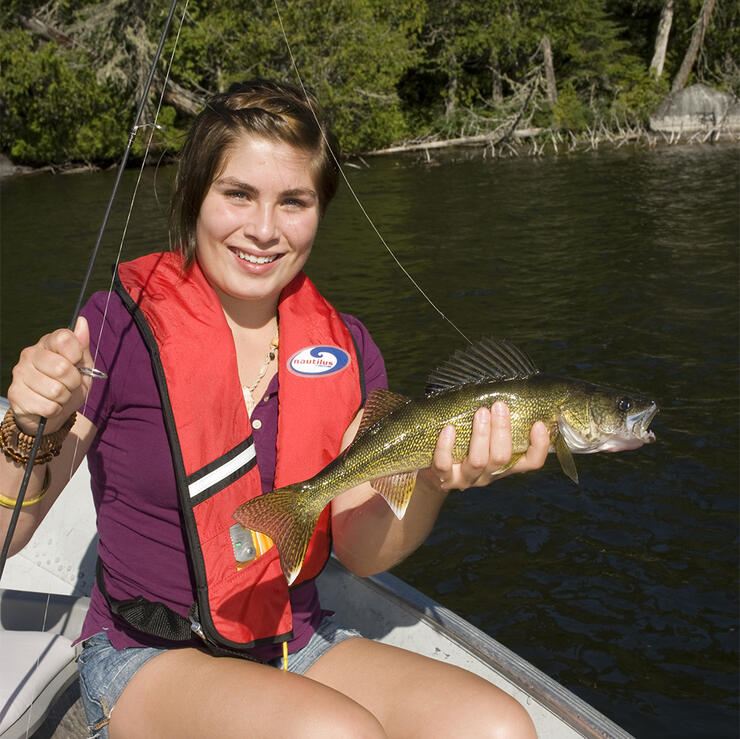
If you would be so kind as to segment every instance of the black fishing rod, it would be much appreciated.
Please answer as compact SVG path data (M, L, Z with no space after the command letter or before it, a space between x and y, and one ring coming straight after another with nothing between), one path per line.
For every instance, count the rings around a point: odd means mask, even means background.
M108 222L119 186L135 137L140 126L139 122L141 118L170 26L178 0L172 0L169 11L138 107L125 150L118 168L114 184L89 262L88 266L69 325L69 330L73 330L78 318L93 269ZM47 421L46 417L40 417L38 427L26 466L0 556L0 579L2 577L10 546L21 510L32 471L38 452ZM94 374L91 368L81 368L87 370L84 374L100 377Z

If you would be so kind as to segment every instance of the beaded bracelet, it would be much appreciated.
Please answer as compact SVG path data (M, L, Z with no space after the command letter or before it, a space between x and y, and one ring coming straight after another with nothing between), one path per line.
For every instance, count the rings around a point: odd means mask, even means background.
M46 467L42 488L38 494L34 497L23 501L20 507L25 507L33 505L41 501L48 491L50 486L51 478L51 473L49 467ZM12 499L0 494L0 507L11 509L15 508L16 503L16 499Z
M5 455L23 464L27 464L34 441L35 436L24 433L18 426L12 409L8 409L0 426L0 447ZM45 464L60 453L63 443L76 420L76 413L73 413L65 422L61 428L55 432L42 436L37 456L33 464Z

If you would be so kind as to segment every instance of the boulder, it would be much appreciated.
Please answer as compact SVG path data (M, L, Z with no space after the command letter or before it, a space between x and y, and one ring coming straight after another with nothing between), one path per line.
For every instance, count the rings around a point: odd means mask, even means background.
M15 173L16 169L11 160L7 158L4 154L0 153L0 178L11 175Z
M674 133L691 133L701 131L716 131L740 133L740 101L732 95L698 83L670 94L658 107L650 120L650 128L655 131Z

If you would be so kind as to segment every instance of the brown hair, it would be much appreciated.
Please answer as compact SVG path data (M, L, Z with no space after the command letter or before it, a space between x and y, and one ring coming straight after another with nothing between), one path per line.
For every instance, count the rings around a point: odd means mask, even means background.
M242 134L246 134L273 141L280 141L305 151L311 156L313 180L317 188L320 212L322 216L337 189L339 175L338 164L339 150L337 140L331 132L322 109L314 96L290 85L260 79L232 85L227 92L213 96L193 122L181 154L170 211L170 234L174 248L183 255L186 267L193 263L195 256L197 219L204 199L212 183L224 166L226 154Z

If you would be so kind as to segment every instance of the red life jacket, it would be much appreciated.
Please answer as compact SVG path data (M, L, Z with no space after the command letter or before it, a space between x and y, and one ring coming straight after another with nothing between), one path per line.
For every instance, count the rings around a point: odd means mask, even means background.
M235 509L243 502L262 493L251 428L239 379L234 341L220 303L196 262L185 274L180 255L165 253L146 256L118 266L116 289L136 321L150 353L162 403L196 588L198 618L208 642L239 651L262 644L290 640L292 625L289 594L275 545L243 567L237 565L230 533ZM361 367L351 333L337 313L302 272L280 294L279 407L275 488L310 478L339 454L343 434L362 404ZM329 508L323 512L308 548L305 563L294 586L319 575L331 551ZM311 364L311 349L324 347L321 356L330 360L318 367L319 374L301 372L301 358ZM292 357L297 371L288 369Z

